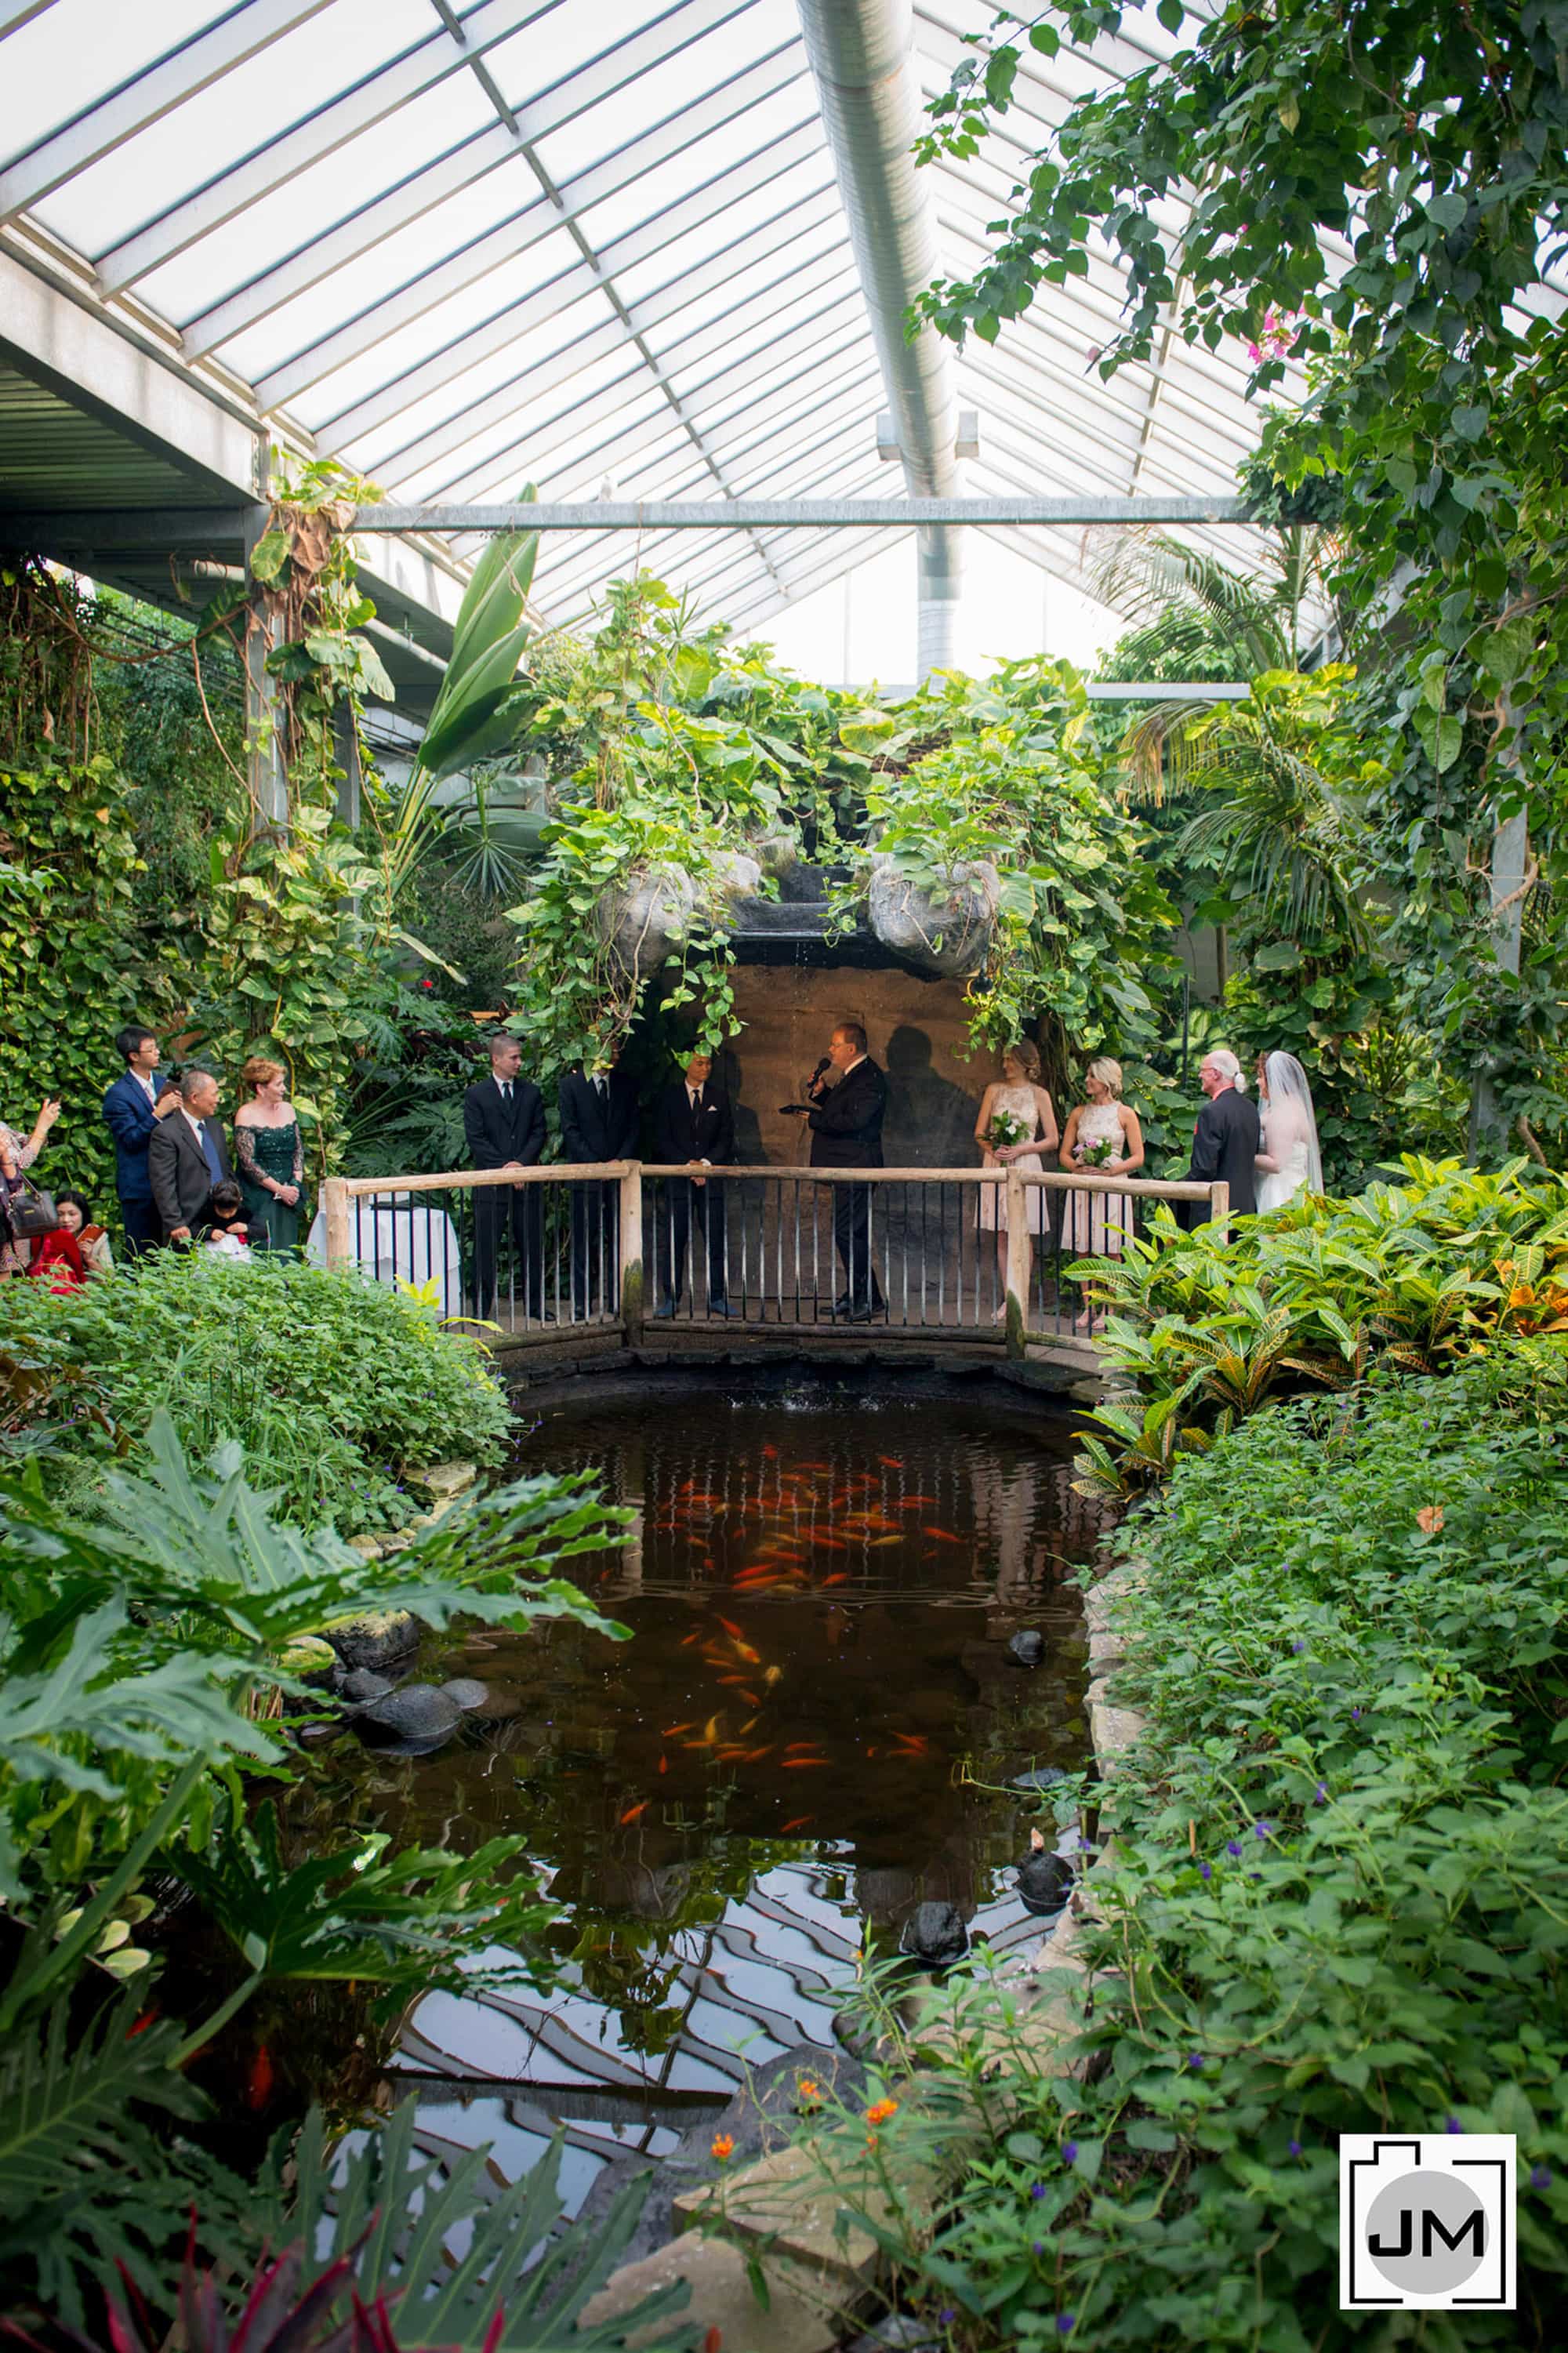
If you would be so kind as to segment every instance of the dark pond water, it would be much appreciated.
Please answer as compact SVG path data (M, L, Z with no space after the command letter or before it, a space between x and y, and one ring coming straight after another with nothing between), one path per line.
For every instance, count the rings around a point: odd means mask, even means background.
M566 2211L574 2211L606 2162L658 2156L730 2100L747 2070L832 2038L831 1990L850 1977L865 1935L890 1946L921 1900L950 1901L993 1946L1028 1945L1041 1934L1012 1883L1037 1808L1005 1786L1026 1768L1082 1762L1086 1669L1078 1598L1062 1576L1092 1550L1100 1521L1070 1490L1068 1425L1038 1407L1005 1421L978 1395L883 1402L808 1388L759 1400L710 1391L542 1417L521 1451L523 1468L600 1468L605 1494L638 1514L624 1550L576 1563L576 1578L635 1638L618 1645L570 1623L429 1647L420 1673L479 1677L489 1695L454 1746L426 1759L391 1759L338 1739L289 1807L296 1836L381 1827L403 1841L458 1849L520 1831L567 1915L554 1938L564 1982L551 1995L426 1996L408 2014L392 2065L403 2089L422 2079L421 2135L432 2149L496 2143L495 2164L513 2179L564 2129ZM1046 1663L1024 1672L1005 1658L1006 1639L1022 1625L1046 1634Z

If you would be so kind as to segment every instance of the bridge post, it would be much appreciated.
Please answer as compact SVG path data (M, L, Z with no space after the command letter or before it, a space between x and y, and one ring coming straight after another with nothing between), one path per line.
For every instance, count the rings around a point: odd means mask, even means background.
M1023 1359L1026 1351L1030 1245L1027 1191L1017 1170L1009 1164L1004 1186L1006 1234L1005 1280L1005 1350L1010 1358Z
M643 1335L644 1282L642 1212L642 1169L640 1162L629 1163L620 1179L619 1249L620 1252L620 1299L626 1342L633 1345L639 1344Z
M346 1266L351 1263L353 1255L350 1229L349 1198L346 1179L330 1176L322 1182L321 1192L326 1262L329 1268Z

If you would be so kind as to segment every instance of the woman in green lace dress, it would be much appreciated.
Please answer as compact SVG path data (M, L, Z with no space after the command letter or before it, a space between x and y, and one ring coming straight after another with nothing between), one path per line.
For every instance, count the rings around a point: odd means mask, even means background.
M234 1122L236 1164L252 1237L271 1250L290 1250L298 1247L304 1192L302 1144L296 1115L286 1096L287 1074L281 1066L263 1057L251 1057L241 1072L244 1097Z

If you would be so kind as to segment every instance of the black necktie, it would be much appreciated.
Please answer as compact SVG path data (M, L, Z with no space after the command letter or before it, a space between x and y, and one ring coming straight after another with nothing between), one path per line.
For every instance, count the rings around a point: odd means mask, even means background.
M602 1105L607 1099L607 1079L601 1075L595 1078L594 1084L599 1100Z
M500 1082L500 1091L503 1102L510 1106L512 1099L511 1087L511 1082Z

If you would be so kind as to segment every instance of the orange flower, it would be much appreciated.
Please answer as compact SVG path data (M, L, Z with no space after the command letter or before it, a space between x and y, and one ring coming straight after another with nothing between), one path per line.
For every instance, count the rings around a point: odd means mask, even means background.
M732 2136L726 2134L718 2134L711 2142L711 2156L721 2164L726 2161L733 2155L734 2144Z
M1441 1532L1444 1526L1444 1508L1440 1505L1428 1505L1421 1508L1416 1514L1417 1525L1424 1534L1432 1535Z
M815 2079L803 2075L797 2079L797 2094L803 2103L815 2104L820 2101L821 2095L819 2085Z
M867 2122L874 2126L879 2126L892 2116L897 2111L899 2104L894 2098L883 2098L867 2110Z

